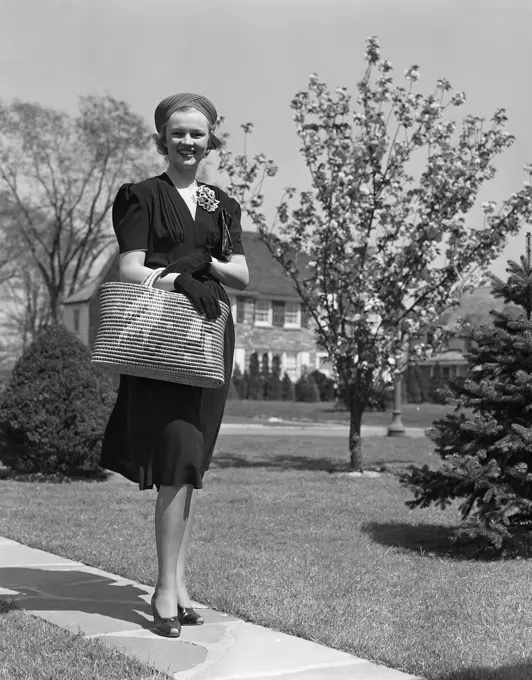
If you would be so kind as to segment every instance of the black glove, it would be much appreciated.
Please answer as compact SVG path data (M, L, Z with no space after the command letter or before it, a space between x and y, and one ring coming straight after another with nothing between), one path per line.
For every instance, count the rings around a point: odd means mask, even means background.
M179 258L165 268L160 276L161 278L170 273L192 274L200 271L213 261L209 250L205 249L191 253L192 254Z
M212 320L217 318L221 315L221 311L217 296L207 285L195 279L189 274L185 273L176 277L174 284L174 288L177 292L185 294L199 313L206 315L207 319Z

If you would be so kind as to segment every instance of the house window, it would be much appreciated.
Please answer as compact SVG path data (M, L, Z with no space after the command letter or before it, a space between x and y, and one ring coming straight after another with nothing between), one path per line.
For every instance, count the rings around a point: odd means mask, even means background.
M292 303L286 303L284 311L284 326L287 328L301 328L301 311L300 304L294 302Z
M285 325L285 303L282 301L273 301L272 306L273 326L282 327Z
M237 323L253 323L255 314L255 300L252 298L240 296L237 296L236 301L236 319Z
M75 333L79 332L80 328L80 312L79 308L75 308L73 311L73 325Z
M297 352L284 352L282 359L282 367L283 373L287 373L292 380L297 380L297 367L298 359Z
M255 306L255 326L272 326L272 307L270 301L266 300L257 300Z

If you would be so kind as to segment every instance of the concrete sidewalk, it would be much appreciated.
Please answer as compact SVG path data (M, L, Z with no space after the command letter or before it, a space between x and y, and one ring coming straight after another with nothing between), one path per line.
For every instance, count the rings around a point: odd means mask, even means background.
M347 437L349 433L349 426L337 424L317 423L269 423L221 423L220 435L299 436L324 437ZM387 436L387 426L366 426L362 425L361 432L362 437ZM414 438L425 437L425 429L416 427L406 428L404 436Z
M415 680L414 676L380 666L340 651L240 620L234 617L195 604L205 617L205 625L197 627L183 627L179 640L164 639L151 631L152 620L149 602L153 589L130 580L0 537L0 598L11 598L20 608L75 633L80 632L88 637L98 637L105 643L179 680L264 680L274 678L281 680Z

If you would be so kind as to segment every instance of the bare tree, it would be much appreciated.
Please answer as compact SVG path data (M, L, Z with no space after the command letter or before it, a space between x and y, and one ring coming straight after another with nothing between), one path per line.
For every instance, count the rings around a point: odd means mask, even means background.
M12 358L18 354L20 350L25 351L34 338L50 323L51 315L48 294L45 284L40 274L31 261L26 256L25 266L19 267L9 280L4 281L0 289L5 302L3 313L3 333L6 344L4 348Z
M0 103L0 222L4 235L14 246L9 258L10 263L22 251L30 256L43 281L48 299L51 322L59 322L61 299L86 282L95 263L113 240L107 217L120 183L148 176L153 168L155 156L150 154L150 132L144 120L132 112L126 103L110 97L87 96L80 99L79 115L75 116L28 102ZM11 269L8 262L4 268L6 275Z

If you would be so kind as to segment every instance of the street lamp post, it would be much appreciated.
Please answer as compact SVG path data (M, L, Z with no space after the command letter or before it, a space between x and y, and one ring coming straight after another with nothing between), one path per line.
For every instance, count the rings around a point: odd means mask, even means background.
M394 386L394 405L392 413L392 420L388 427L387 436L403 436L405 433L405 428L401 418L402 414L401 410L402 392L402 381L403 379L400 373L396 378Z

